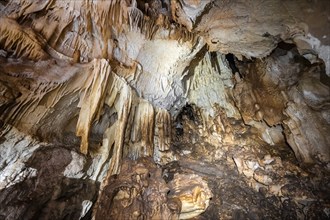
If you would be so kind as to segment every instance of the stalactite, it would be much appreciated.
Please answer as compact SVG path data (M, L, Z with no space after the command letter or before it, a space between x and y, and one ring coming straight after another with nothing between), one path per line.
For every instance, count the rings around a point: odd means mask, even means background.
M135 28L141 27L141 24L143 21L144 16L142 12L138 9L134 7L129 7L128 10L128 19L129 23L128 23L131 30L131 31L137 29Z
M231 73L227 71L224 65L222 64L223 69L218 70L212 66L212 59L216 62L222 63L221 57L212 58L211 53L206 53L203 59L197 65L194 70L194 74L189 85L189 92L188 97L191 103L195 103L196 105L201 106L202 110L205 111L205 117L214 116L216 105L218 105L223 108L226 113L227 117L240 118L239 113L234 104L230 99L229 95L226 91L227 84L225 84L221 77L226 77L231 78ZM231 80L227 83L231 84Z
M54 0L56 1L46 1L41 8L35 2L25 6L28 12L25 16L35 16L36 18L31 21L26 21L37 34L38 32L43 39L39 39L43 43L47 53L54 57L67 60L73 62L81 61L85 62L94 58L108 58L114 56L108 47L113 47L108 40L121 34L127 25L132 30L138 30L149 40L159 38L164 39L173 38L177 40L179 39L181 43L195 40L195 34L189 31L185 28L170 24L168 17L161 14L157 17L148 17L140 10L132 5L128 7L127 2L119 0L112 1L82 2L84 1L74 2L66 2ZM17 9L11 2L7 9L13 8L13 12L7 16L14 17L20 16L24 10ZM171 25L174 30L174 35L170 36L166 34L165 27ZM48 16L41 16L37 13L44 8L53 9L46 11ZM72 59L76 51L80 51L80 60ZM20 0L16 3L24 5L24 1ZM79 8L83 10L73 10ZM70 9L68 13L65 12Z
M25 57L34 60L39 60L46 59L48 56L43 49L44 45L41 45L37 37L32 30L27 28L23 28L16 23L16 21L8 18L0 18L0 46L4 49L8 51L12 51L16 57Z
M115 143L113 151L113 156L111 159L109 168L107 177L108 176L110 176L114 174L118 174L120 171L121 162L124 143L126 126L127 126L127 122L131 109L132 96L132 92L130 88L128 86L121 89L120 98L119 102L122 106L120 108L118 115L118 127L116 132L116 136Z
M81 110L79 114L79 117L77 125L76 135L82 137L80 150L83 154L87 154L88 150L88 138L90 130L91 124L97 117L103 105L104 100L108 83L110 72L110 66L107 61L103 60L94 60L94 68L92 76L91 74L92 80L87 81L87 85L83 95L81 99L81 105L80 103Z
M127 141L129 145L126 147L127 155L128 157L135 160L141 157L153 157L153 150L154 146L153 142L154 126L154 108L150 103L145 100L139 99L137 106L135 106L135 110L133 118L131 122L130 121L131 126L130 131L127 136L129 137Z
M157 112L156 116L155 131L155 135L156 139L155 140L155 144L159 149L161 151L165 151L169 150L171 142L171 117L169 113L164 109L159 109Z

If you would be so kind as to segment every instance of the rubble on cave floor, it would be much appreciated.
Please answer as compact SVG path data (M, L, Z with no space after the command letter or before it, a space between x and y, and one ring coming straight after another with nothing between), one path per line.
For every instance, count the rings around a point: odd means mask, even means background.
M232 121L231 132L215 133L206 128L196 110L195 118L185 112L177 118L182 126L175 131L173 149L179 156L178 162L174 162L178 168L172 170L172 172L186 172L195 173L206 179L213 195L210 205L206 212L194 219L326 219L330 217L330 176L328 171L319 164L307 167L299 164L292 151L285 142L272 146L261 141L251 128L238 121ZM236 135L243 126L246 130L244 134Z

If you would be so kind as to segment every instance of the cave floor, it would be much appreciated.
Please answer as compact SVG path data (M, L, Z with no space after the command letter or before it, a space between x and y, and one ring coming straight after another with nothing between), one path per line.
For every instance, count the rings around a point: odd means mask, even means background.
M192 173L200 176L207 181L213 195L208 208L204 213L193 219L330 219L330 177L328 172L319 164L308 166L300 166L289 146L285 143L272 146L261 141L248 128L237 135L243 126L241 122L234 122L238 125L231 134L237 134L230 137L231 141L226 140L226 135L220 136L210 132L202 126L201 120L190 120L184 116L184 120L180 122L183 126L180 130L173 128L174 137L173 150L179 157L177 161L168 164L162 169L169 173Z

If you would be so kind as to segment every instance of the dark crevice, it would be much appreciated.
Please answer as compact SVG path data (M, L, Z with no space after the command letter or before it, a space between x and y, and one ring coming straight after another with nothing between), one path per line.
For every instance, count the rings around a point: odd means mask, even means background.
M192 121L195 121L194 111L193 106L187 103L182 109L178 116L177 115L177 120L182 121L183 119L184 114L186 116L187 116L188 119Z
M198 52L197 53L190 63L184 70L183 72L185 75L182 80L184 87L185 92L188 88L187 87L187 80L191 78L194 74L195 69L199 64L200 62L204 57L208 50L206 45Z
M231 68L233 74L235 74L237 71L239 74L239 70L236 65L235 61L236 59L234 55L230 53L228 54L225 55L225 56L230 68Z
M177 117L176 118L175 123L176 135L178 136L182 136L184 133L183 124L183 120L185 120L185 116L188 120L195 121L196 118L194 114L195 114L194 111L193 106L187 103L181 110Z
M295 54L299 54L300 57L300 55L297 48L295 44L287 43L283 41L282 41L278 43L276 48L272 51L271 56L278 57L286 55L289 51L293 52Z
M216 70L220 75L221 73L220 65L217 58L217 52L210 52L211 58L211 62L212 68Z
M6 6L8 4L9 0L0 0L0 4L3 4L1 5Z
M145 0L141 0L137 1L137 8L144 14L157 20L158 14L163 13L161 14L169 15L170 13L170 6L166 1L162 0L158 2L159 1Z
M291 50L297 46L294 44L287 43L283 41L282 41L278 43L278 48L289 51L290 50Z
M213 8L214 4L211 2L207 5L206 5L203 11L195 20L195 22L193 26L193 29L195 29L201 21L204 16L205 18L205 15L209 13L209 11Z
M300 158L297 158L297 156L288 141L288 136L290 132L289 128L285 124L281 124L283 137L284 137L284 143L283 143L286 147L287 150L288 148L287 154L283 154L281 155L283 160L290 158L293 163L298 164L300 160Z
M318 66L321 68L320 73L320 82L325 85L329 87L330 87L330 78L326 73L325 67L325 63L323 61L321 65Z

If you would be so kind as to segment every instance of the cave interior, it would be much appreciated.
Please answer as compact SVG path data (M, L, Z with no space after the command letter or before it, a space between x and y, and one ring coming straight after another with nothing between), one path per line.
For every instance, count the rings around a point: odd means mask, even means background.
M0 0L0 220L61 219L71 220L186 219L202 220L219 219L330 219L330 0L70 0Z

